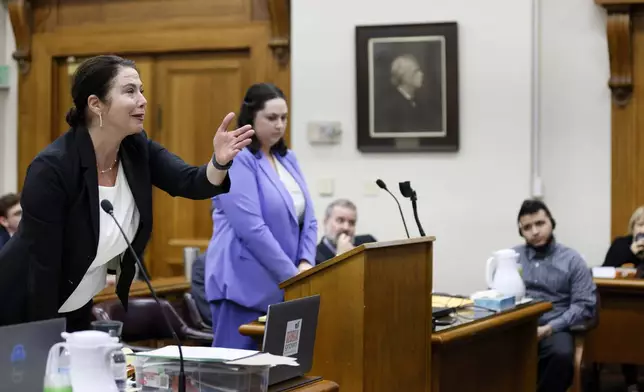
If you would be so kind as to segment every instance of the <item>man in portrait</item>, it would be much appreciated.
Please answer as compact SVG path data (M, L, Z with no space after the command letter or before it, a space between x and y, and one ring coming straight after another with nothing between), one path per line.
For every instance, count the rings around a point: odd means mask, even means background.
M410 137L422 137L424 133L441 133L445 131L443 121L442 83L440 63L441 50L433 50L424 57L436 57L431 61L432 65L436 64L438 69L431 70L424 70L416 55L409 53L404 53L394 56L388 64L388 79L381 77L374 80L374 120L372 136L376 137L388 133L395 133L402 137L408 132ZM426 48L440 48L437 42L422 42ZM380 69L383 74L386 64L380 64ZM434 77L428 80L428 73ZM396 45L394 42L386 45ZM384 62L385 58L379 59Z

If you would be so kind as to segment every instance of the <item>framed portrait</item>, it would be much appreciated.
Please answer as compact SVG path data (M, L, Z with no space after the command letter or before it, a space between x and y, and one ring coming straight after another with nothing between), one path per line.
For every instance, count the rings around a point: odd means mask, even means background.
M405 25L370 26L356 26L357 134L357 146L361 152L388 152L459 151L458 43L457 26L455 22Z

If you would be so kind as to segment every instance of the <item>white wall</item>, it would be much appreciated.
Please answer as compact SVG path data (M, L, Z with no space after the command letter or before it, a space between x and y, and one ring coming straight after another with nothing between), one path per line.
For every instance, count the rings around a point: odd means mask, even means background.
M335 193L332 198L315 196L317 215L322 220L325 206L335 197L349 197L359 205L359 231L372 233L380 240L403 239L404 233L395 204L387 194L367 197L364 186L381 177L397 195L397 181L410 180L418 192L421 218L426 232L437 237L434 255L434 290L468 293L484 287L484 263L491 251L519 243L515 218L521 201L530 195L531 135L531 1L501 0L483 2L474 0L400 0L395 3L366 0L309 0L292 2L292 143L314 193L324 179L335 178ZM594 261L604 252L609 240L609 104L606 86L607 66L603 21L591 2L575 0L563 5L555 0L546 0L543 9L544 40L543 47L543 177L546 190L546 198L559 222L558 236ZM356 150L355 56L355 25L429 22L433 21L458 21L459 31L461 150L455 154L361 154ZM323 147L309 145L305 133L307 122L318 120L341 121L343 128L343 139L340 145ZM411 231L417 235L409 203L404 199L404 209ZM581 224L581 218L590 218L592 223Z
M8 192L12 192L16 191L18 182L17 175L17 71L16 64L11 56L15 49L15 43L13 33L6 9L0 5L0 65L11 65L11 86L9 90L0 89L0 195Z
M585 256L589 264L597 265L602 263L610 238L611 139L610 134L610 92L607 86L609 67L605 28L606 22L604 9L586 0L543 0L542 39L543 48L542 61L542 168L545 185L545 199L551 207L558 221L557 231L559 240L575 247Z

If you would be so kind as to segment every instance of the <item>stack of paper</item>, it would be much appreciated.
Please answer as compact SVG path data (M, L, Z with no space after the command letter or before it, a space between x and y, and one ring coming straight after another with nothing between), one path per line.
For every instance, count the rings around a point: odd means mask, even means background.
M182 348L183 356L185 361L206 362L216 362L241 366L275 366L280 365L299 366L295 358L279 356L252 350L233 349L214 347L196 347L188 346ZM155 350L135 353L138 356L179 360L179 351L177 345L171 345Z

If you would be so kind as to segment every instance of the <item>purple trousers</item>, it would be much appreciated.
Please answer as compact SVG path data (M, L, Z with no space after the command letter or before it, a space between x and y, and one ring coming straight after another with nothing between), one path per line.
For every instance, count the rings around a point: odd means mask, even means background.
M234 302L226 300L218 300L210 303L212 315L212 323L214 332L213 347L217 347L252 350L258 350L259 348L257 341L251 337L241 335L238 330L241 325L255 321L266 313L240 306Z

